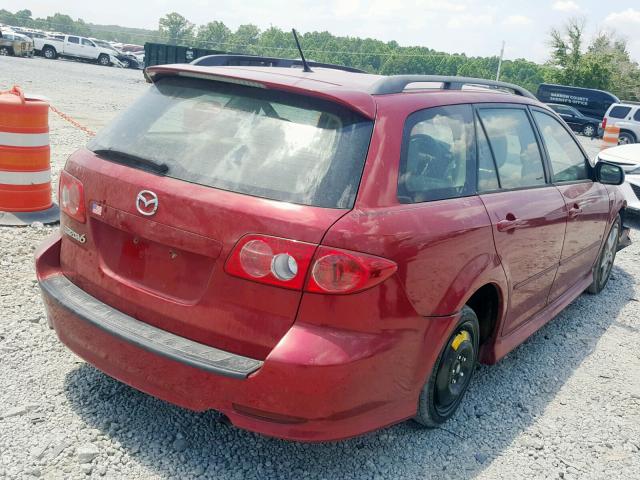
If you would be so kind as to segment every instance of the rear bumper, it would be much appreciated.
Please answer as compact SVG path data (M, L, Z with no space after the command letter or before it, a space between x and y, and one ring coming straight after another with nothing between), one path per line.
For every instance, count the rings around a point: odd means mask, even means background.
M107 374L137 389L169 402L195 411L216 410L225 414L236 426L267 435L299 441L324 441L348 438L410 418L415 414L422 376L431 369L435 355L428 354L409 363L405 352L415 353L416 339L445 336L456 320L455 316L424 320L424 331L366 333L345 331L305 324L294 324L263 362L199 344L152 327L127 316L90 296L68 281L59 268L60 240L54 237L37 252L36 268L50 323L63 343L81 357Z
M228 352L175 335L135 319L101 302L72 283L64 275L60 274L43 279L40 284L44 297L77 319L149 352L214 374L244 379L261 367L264 362Z

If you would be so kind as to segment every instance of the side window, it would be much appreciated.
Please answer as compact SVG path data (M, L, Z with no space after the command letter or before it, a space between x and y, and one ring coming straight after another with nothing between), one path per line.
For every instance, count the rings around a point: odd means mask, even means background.
M513 108L487 108L478 111L488 137L498 170L501 188L506 189L520 188L536 186L545 184L545 177L541 154L530 122L525 110Z
M636 112L634 116L634 120L640 122L640 107Z
M478 168L478 192L485 192L499 189L499 182L492 153L482 125L477 121L476 129Z
M535 110L533 114L542 136L546 147L553 172L554 181L561 182L585 180L589 178L589 173L585 157L580 149L572 137L562 126L558 121L549 115Z
M70 43L79 44L79 38L77 37L70 37L72 36L68 37L68 42Z
M87 39L83 38L82 39L82 45L93 47L95 47L94 43Z
M619 119L624 119L630 113L631 109L630 107L618 106L614 106L609 113L609 117Z
M423 110L410 115L405 123L398 184L398 198L403 203L414 203L460 197L474 194L476 185L473 144L474 133L473 112L471 105L456 105Z

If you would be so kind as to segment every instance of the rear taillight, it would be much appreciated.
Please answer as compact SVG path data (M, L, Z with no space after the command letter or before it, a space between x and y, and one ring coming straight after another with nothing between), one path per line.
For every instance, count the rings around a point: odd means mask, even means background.
M398 269L395 262L382 258L366 254L321 246L318 250L315 259L307 285L306 290L310 292L338 294L346 294L364 290L382 282L391 276Z
M241 239L235 247L225 266L227 273L243 278L293 289L302 289L303 283L317 245L282 238L260 235L247 235Z
M59 191L59 203L63 212L78 222L84 223L86 219L84 201L84 192L82 182L65 171L62 171L60 176Z
M307 277L305 290L309 292L328 294L347 294L364 290L382 282L392 275L397 269L395 262L371 255L286 239L268 236L251 234L242 238L235 247L225 265L225 271L232 275L262 283L293 289L302 290Z
M606 116L603 120L602 124L602 128L605 129L606 129L607 124L607 120Z

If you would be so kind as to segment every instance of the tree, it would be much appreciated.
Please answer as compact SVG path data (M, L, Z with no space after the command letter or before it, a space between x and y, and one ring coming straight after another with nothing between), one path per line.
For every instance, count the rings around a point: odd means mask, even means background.
M77 33L75 21L69 16L64 14L56 13L52 16L48 16L44 21L48 29L59 32L69 34L73 34Z
M637 100L640 96L640 70L637 63L632 61L627 50L626 41L617 37L613 32L600 32L585 49L584 34L586 24L584 20L572 19L561 29L553 29L550 34L551 59L548 63L549 68L545 73L545 80L557 83L582 87L608 90L624 99Z
M14 14L15 20L16 25L19 26L28 27L32 26L33 21L32 18L32 12L26 8L22 10L18 11Z
M627 43L625 39L621 38L613 31L603 32L598 33L588 50L588 55L607 57L610 61L612 72L612 78L615 79L612 86L612 92L621 98L626 99L640 99L640 69L638 63L632 60L627 48Z
M176 12L172 12L159 19L159 30L164 40L168 43L174 45L189 43L192 39L195 26L184 17Z
M259 51L264 52L265 55L280 57L296 58L300 56L291 32L284 32L278 28L273 26L260 34L257 44ZM300 39L303 50L304 51L306 44L303 39ZM305 56L310 59L309 55Z
M254 46L258 41L260 35L260 31L258 27L252 24L245 24L239 26L232 36L231 41L234 50L241 53L256 53Z
M583 57L582 49L584 41L584 32L586 24L585 19L572 18L566 23L562 29L553 28L550 33L551 59L549 63L556 68L555 81L563 84L580 86L577 84L581 82L579 76L580 64Z
M223 23L219 21L213 21L199 27L196 38L196 43L198 47L212 49L228 50L230 46L229 44L232 34L231 30Z

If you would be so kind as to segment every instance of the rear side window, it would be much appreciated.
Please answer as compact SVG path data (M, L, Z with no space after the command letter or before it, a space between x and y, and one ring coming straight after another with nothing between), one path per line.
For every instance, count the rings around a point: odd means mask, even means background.
M560 114L567 115L571 115L574 113L573 112L570 108L562 106L556 106L551 108L555 109L554 110Z
M630 107L618 106L614 106L609 113L609 117L613 118L622 119L624 118L630 113L631 109Z
M265 198L300 204L332 208L352 208L355 199L366 157L374 122L336 104L308 97L283 92L214 81L177 77L167 77L158 81L154 86L117 120L95 137L88 147L106 159L128 163L122 159L143 159L163 166L167 176L212 187Z
M473 111L471 105L457 105L422 110L409 116L404 128L398 187L398 198L403 203L414 203L460 197L475 194L476 181L473 142Z
M634 116L634 120L640 122L640 107L636 112Z
M572 137L557 120L546 114L538 111L534 111L533 115L537 123L549 156L550 161L553 172L554 181L561 182L585 180L589 178L586 160L584 155Z
M68 42L71 43L78 44L80 43L80 39L77 37L68 37Z
M477 135L478 167L478 191L480 193L499 189L499 185L498 178L491 150L485 133L482 125L478 123L476 127Z
M530 187L546 184L541 154L530 122L525 110L513 108L483 108L478 111L488 137L498 170L500 184L503 189L510 189Z

